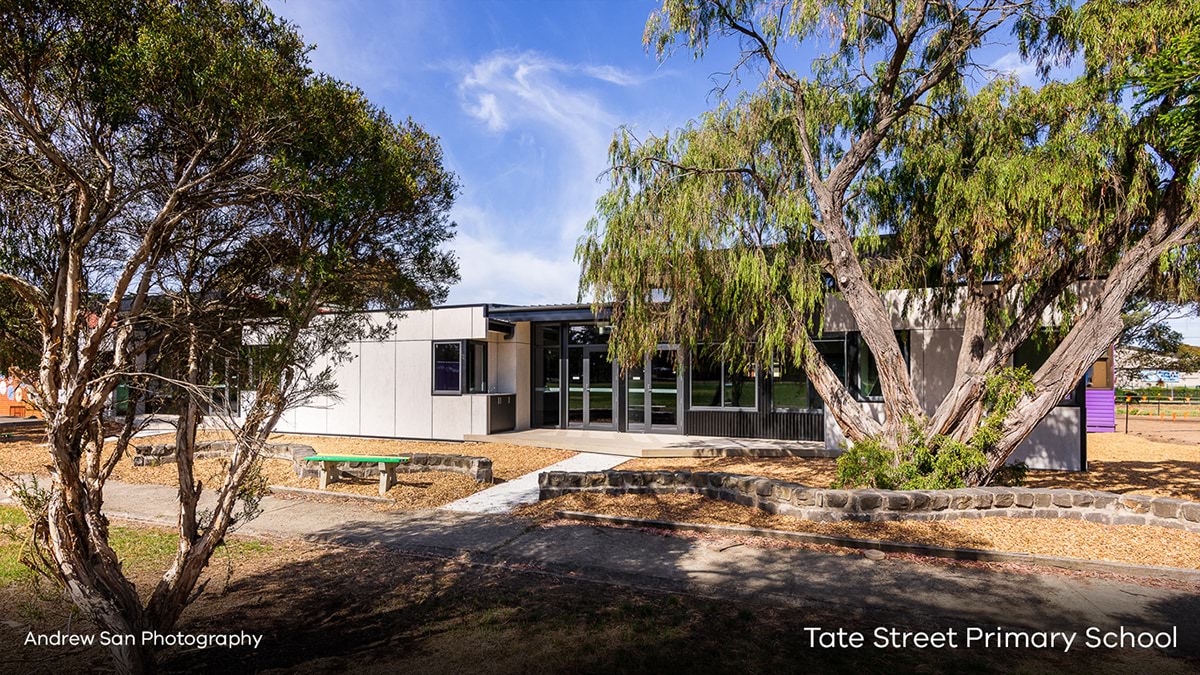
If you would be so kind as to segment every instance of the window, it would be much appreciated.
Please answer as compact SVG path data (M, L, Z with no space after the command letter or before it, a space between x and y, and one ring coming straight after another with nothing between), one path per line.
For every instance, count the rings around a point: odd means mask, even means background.
M458 341L452 342L435 342L433 346L434 360L433 394L462 394L462 360L461 355L462 343Z
M547 326L543 325L537 328L534 333L536 345L534 349L534 397L533 401L534 426L558 427L560 422L560 370L561 350L560 346L561 332L558 325Z
M857 401L883 401L882 388L877 363L859 332L827 334L813 341L816 349L837 378L848 387ZM772 369L772 407L777 410L819 410L823 408L823 402L808 380L804 370L789 363L782 364L776 363ZM909 359L910 331L897 331L896 335L906 363Z
M478 341L455 340L457 341L437 341L433 343L433 394L456 395L466 393L485 393L487 389L487 343Z
M860 332L846 333L846 351L850 365L849 382L852 392L858 401L883 401L883 391L876 360ZM895 333L903 356L907 365L910 358L910 331L896 331Z
M466 393L487 393L487 344L483 342L467 342L467 368Z
M580 324L568 326L567 335L567 341L568 345L603 345L608 343L612 329L611 325L605 324Z
M806 373L802 368L788 364L782 364L776 363L772 370L772 407L777 410L804 410L820 407L819 397L815 406L810 403L810 396L815 396L815 391L812 391Z
M1045 329L1039 329L1015 350L1013 357L1013 367L1025 365L1032 375L1046 362L1056 349L1060 339L1049 331ZM1072 389L1057 405L1073 406L1077 404L1075 397L1076 392Z
M730 368L728 363L704 358L697 355L693 357L691 368L691 408L756 408L756 375L752 368L748 373Z

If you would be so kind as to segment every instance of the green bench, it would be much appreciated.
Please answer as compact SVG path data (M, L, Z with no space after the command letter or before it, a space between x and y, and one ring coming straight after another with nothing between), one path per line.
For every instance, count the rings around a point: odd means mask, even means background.
M379 492L381 496L385 496L388 489L396 484L395 469L397 464L407 464L411 458L407 456L327 455L316 455L303 458L306 462L320 462L319 481L319 489L326 490L329 483L335 482L340 478L337 464L349 462L365 462L378 464L380 472Z

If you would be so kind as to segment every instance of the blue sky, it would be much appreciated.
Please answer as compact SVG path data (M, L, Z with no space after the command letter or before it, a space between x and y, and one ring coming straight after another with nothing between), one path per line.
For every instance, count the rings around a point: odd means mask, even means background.
M731 40L716 44L701 62L681 53L661 64L641 44L645 20L658 4L647 0L512 0L492 2L484 0L270 0L275 12L294 23L315 48L311 55L314 67L362 88L372 101L397 118L410 116L440 137L448 166L459 175L463 188L452 215L460 230L453 246L461 260L462 281L451 289L449 302L556 303L576 300L578 267L573 259L574 246L603 191L608 145L616 128L628 124L638 136L675 129L713 105L714 73L730 69L737 47ZM1033 70L1019 60L1005 33L977 59L1030 82ZM1200 326L1194 321L1179 328L1200 343ZM802 71L808 64L799 61L791 66Z

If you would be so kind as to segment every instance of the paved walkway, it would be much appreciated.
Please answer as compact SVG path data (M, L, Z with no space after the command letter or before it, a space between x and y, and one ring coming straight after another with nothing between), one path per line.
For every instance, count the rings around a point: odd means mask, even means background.
M1177 625L1180 651L1200 657L1200 590L1183 591L1114 580L1050 573L1032 573L911 561L891 557L877 563L860 556L796 548L759 548L725 540L661 535L638 530L576 525L541 528L511 517L449 511L383 512L369 507L266 497L262 515L242 529L242 533L297 538L344 545L380 545L397 550L540 569L581 579L646 588L760 600L803 608L838 608L861 615L877 625L932 624L1084 631L1093 626L1104 629L1167 630ZM173 525L177 522L175 487L125 484L110 481L106 490L106 511L110 516ZM211 493L201 503L212 504Z
M628 460L628 457L591 453L580 453L572 457L542 469L527 474L471 495L441 507L446 510L463 512L496 514L509 513L514 507L539 501L538 474L545 471L600 471L610 469Z
M627 457L656 458L729 456L757 456L836 457L841 451L826 449L823 442L812 441L695 436L658 433L631 433L595 430L534 428L527 430L486 435L466 435L463 440L502 443L525 446L563 449L584 452L620 455Z

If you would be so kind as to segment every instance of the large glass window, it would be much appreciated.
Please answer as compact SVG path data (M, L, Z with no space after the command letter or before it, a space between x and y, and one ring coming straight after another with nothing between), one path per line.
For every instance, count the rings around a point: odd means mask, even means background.
M717 361L696 354L692 360L690 373L691 401L691 408L756 408L756 376L753 370L744 371L730 367L727 362Z
M1041 328L1016 349L1013 356L1013 367L1026 366L1031 374L1041 368L1057 348L1060 339L1049 331ZM1057 404L1070 406L1077 405L1074 388Z
M487 380L487 344L483 342L468 342L466 364L467 368L466 393L486 393L488 389Z
M560 342L561 334L560 327L556 325L544 325L535 327L534 384L534 426L558 427L560 423L560 388L561 380L560 367L561 351Z
M608 343L611 332L611 327L607 324L581 324L569 326L567 334L567 343L570 345L604 345Z
M433 380L433 394L458 394L462 392L462 344L459 340L452 342L435 342L433 346L433 359L434 363Z

